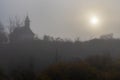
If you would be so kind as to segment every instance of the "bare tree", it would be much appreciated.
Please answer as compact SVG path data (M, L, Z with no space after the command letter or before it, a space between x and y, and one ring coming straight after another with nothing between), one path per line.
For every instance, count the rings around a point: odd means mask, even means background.
M20 17L19 19L16 15L15 18L13 18L9 17L9 24L8 28L10 33L13 32L16 27L21 27L22 26L22 22L20 21Z

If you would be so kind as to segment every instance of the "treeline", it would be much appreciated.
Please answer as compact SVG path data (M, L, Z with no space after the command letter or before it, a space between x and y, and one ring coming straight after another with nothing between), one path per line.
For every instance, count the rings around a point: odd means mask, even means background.
M49 65L53 64L57 62L65 61L66 62L73 61L77 61L81 59L83 59L89 56L94 55L105 54L109 54L111 55L113 59L119 59L120 55L120 40L118 39L95 39L88 41L86 41L82 42L78 40L74 42L70 41L71 40L67 41L61 40L62 39L53 40L50 38L46 37L43 39L28 40L22 41L6 44L1 44L0 47L0 64L5 66L9 67L9 69L19 64L29 64L29 60L31 59L31 56L34 60L36 69L41 69L47 67Z

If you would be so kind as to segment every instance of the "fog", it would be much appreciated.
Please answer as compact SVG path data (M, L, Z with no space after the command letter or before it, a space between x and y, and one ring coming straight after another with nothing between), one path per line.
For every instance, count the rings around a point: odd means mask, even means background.
M46 34L57 37L68 38L75 39L73 38L80 37L80 39L85 40L92 38L91 36L97 37L102 34L113 33L114 33L114 36L118 38L120 37L119 29L120 27L120 22L119 24L120 18L120 8L119 10L120 4L119 6L120 1L118 0L0 0L0 20L6 23L7 21L8 23L8 18L11 17L17 16L22 20L24 19L27 14L28 14L31 20L31 27L34 33L41 37ZM98 31L94 31L88 28L88 26L86 26L88 19L89 14L90 14L92 13L99 16L101 21L102 30Z

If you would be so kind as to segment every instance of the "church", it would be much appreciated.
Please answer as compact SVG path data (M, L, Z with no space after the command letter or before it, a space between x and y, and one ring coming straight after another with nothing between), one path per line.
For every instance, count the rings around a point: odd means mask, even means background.
M30 28L30 21L29 16L26 16L24 23L24 26L20 27L16 27L12 33L10 33L10 42L22 41L29 40L33 40L35 35L34 34Z

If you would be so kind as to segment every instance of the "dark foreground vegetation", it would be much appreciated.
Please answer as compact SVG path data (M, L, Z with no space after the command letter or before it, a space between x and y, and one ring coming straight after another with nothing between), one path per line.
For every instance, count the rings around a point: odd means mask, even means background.
M0 73L0 80L120 80L120 60L113 60L110 56L102 55L94 55L92 56L85 58L87 59L71 62L59 62L55 64L49 66L45 69L44 69L41 71L34 71L34 69L33 64L30 65L25 68L24 66L20 66L13 69L9 74L5 74L4 71L1 70Z
M113 64L107 64L107 66L104 65L104 63L101 65L97 63L92 64L82 61L75 63L60 63L51 67L43 72L41 74L38 78L38 80L120 80L120 71L118 67L120 66L117 63Z

